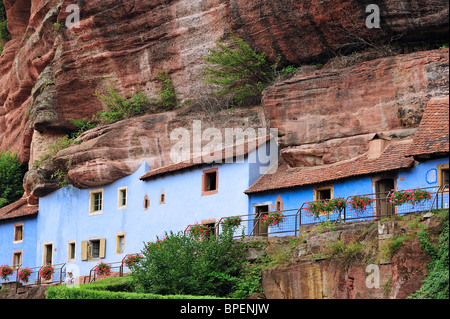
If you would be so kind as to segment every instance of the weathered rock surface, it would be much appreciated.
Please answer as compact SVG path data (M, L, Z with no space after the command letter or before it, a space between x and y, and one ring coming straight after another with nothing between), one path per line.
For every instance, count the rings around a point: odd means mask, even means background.
M262 283L265 297L270 299L404 299L418 290L426 276L427 270L426 266L431 258L421 250L418 240L405 241L390 260L383 262L378 258L382 253L384 242L383 236L378 233L377 224L372 221L347 224L337 226L333 232L322 228L323 233L313 231L301 237L306 243L299 244L292 252L292 259L287 263L278 265L263 271ZM330 246L338 241L351 245L361 243L362 250L357 254L350 255L349 251L342 255L330 255ZM390 230L390 236L400 235L402 227L397 227ZM374 281L377 269L379 273L378 281ZM393 222L388 222L391 229Z
M149 95L154 95L157 89L152 75L156 69L168 67L179 96L186 98L196 96L205 88L198 79L201 74L204 56L214 43L232 32L244 38L258 50L265 51L273 61L279 54L285 64L294 64L322 60L330 53L355 42L355 33L376 43L380 39L400 35L401 41L437 40L444 43L448 36L448 2L417 0L412 3L404 0L380 1L383 30L365 28L366 3L352 0L328 1L317 0L305 2L286 0L243 1L239 0L164 0L79 1L81 23L79 29L62 27L68 14L65 10L72 1L54 0L4 0L8 18L8 27L13 39L7 43L0 60L0 148L15 151L23 162L28 162L34 133L25 115L32 104L32 90L40 74L50 64L53 69L48 85L55 86L45 100L53 103L51 125L45 129L60 132L72 128L65 119L90 116L100 109L101 105L93 95L108 82L123 92L130 92L139 87ZM41 121L36 127L41 133L44 126Z
M30 167L46 153L48 146L75 128L66 119L90 117L103 108L94 93L104 91L109 84L124 95L140 89L152 98L158 91L153 75L156 69L168 68L179 98L200 98L206 91L205 84L199 80L205 62L203 58L214 43L233 33L243 38L259 51L264 51L273 62L279 55L284 65L323 62L335 53L359 48L362 41L375 45L393 40L403 43L426 40L430 43L448 43L448 1L380 1L383 29L366 29L366 2L347 0L333 1L243 0L130 0L80 1L80 28L65 28L66 7L73 1L63 0L10 0L5 2L11 41L7 42L0 58L0 148L18 153L19 159ZM282 142L283 154L293 165L320 165L342 160L366 152L368 133L416 127L425 104L431 97L448 93L448 74L448 49L387 58L359 64L342 70L322 70L278 84L267 90L264 101L273 127L278 127L283 135ZM133 171L138 163L146 159L154 162L155 166L165 164L170 143L167 138L168 122L177 120L171 113L148 118L134 128L120 124L96 130L98 137L62 153L56 164L62 159L72 159L69 175L79 186L86 187L109 182ZM32 186L48 184L47 171L29 173L25 182L26 190ZM133 136L139 136L140 145L135 146ZM119 137L122 142L119 147L116 142ZM148 124L158 118L161 122ZM148 142L141 141L149 134Z
M280 129L282 156L294 166L309 166L327 164L354 157L367 151L370 134L389 131L392 135L405 137L414 133L420 122L426 105L433 97L448 96L448 83L449 60L448 49L437 50L394 56L361 63L347 68L337 70L323 69L273 85L264 92L263 101L267 111L271 127L276 127Z
M81 143L60 151L54 157L42 162L39 168L33 168L25 175L24 186L27 194L33 194L39 196L45 195L57 188L56 182L50 178L56 167L66 172L71 184L80 188L86 188L106 185L135 172L145 160L151 168L173 164L170 151L175 144L179 142L181 137L177 136L171 137L171 132L177 128L184 128L190 132L190 141L193 137L193 122L199 120L203 130L213 126L221 131L224 143L225 143L225 128L241 128L266 127L265 118L261 106L249 109L237 110L212 116L185 116L179 119L176 112L142 116L99 127L85 133L78 138ZM212 142L204 137L201 142L203 146ZM42 154L49 150L42 146Z

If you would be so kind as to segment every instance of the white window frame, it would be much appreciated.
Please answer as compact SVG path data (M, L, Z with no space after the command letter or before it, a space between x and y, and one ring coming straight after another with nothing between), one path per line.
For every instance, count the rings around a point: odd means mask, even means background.
M14 224L13 240L13 244L16 244L23 243L24 239L24 222L22 222ZM22 239L18 240L16 240L17 232L17 227L21 227L22 229Z
M103 214L104 204L104 190L103 188L101 189L91 190L89 194L89 215L91 216ZM94 211L94 195L101 193L102 195L102 197L101 210Z
M76 241L74 240L70 240L72 241L68 241L67 250L67 261L70 262L76 261L76 252L77 248ZM70 248L73 243L74 247L74 258L71 258L71 248Z
M125 253L126 245L126 234L125 232L121 232L116 234L116 254L123 254ZM120 250L120 238L123 238L123 251Z
M124 187L122 187L118 188L118 194L117 205L117 209L121 210L127 208L128 198L128 187L126 186ZM125 205L123 205L122 200L122 192L125 191Z

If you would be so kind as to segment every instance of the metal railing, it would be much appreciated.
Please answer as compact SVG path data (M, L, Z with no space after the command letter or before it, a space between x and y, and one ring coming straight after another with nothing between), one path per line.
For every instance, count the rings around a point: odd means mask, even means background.
M241 222L234 232L234 237L272 236L278 234L289 234L298 235L301 226L321 224L326 221L344 223L356 221L362 221L371 219L378 220L391 217L395 215L402 215L410 213L417 213L428 212L434 209L440 209L449 208L449 185L438 187L419 188L416 190L425 190L431 195L431 199L426 199L414 204L408 202L395 205L392 201L392 197L396 191L349 196L343 199L346 204L341 210L334 210L330 212L321 214L314 214L307 209L311 203L317 203L322 201L309 202L303 203L299 209L279 211L283 214L283 221L279 224L275 226L268 226L264 224L264 216L255 214L235 216L240 218ZM352 208L348 205L356 196L367 197L371 199L371 203L365 207L365 209L360 211ZM223 224L227 217L220 219L216 226L216 234L219 234L223 229Z
M117 273L118 277L122 277L130 270L126 264L125 261L127 257L133 255L137 255L135 254L128 254L123 257L122 261L118 262L104 263L110 266L111 272L112 273ZM96 272L97 264L96 266L92 267L89 273L88 282L89 283L96 281L99 276L98 275L97 270ZM118 271L113 271L115 269Z
M39 286L43 284L52 284L57 283L61 284L65 280L66 272L66 263L57 264L51 265L53 267L54 271L50 279L46 280L47 279L42 278L40 274L41 270L44 266L29 268L32 271L28 277L28 281L25 282L20 280L19 276L19 272L23 269L23 265L17 265L11 267L14 269L14 274L11 275L14 280L9 280L5 281L0 279L0 286L7 283L10 284L15 284L16 293L20 287L27 286Z

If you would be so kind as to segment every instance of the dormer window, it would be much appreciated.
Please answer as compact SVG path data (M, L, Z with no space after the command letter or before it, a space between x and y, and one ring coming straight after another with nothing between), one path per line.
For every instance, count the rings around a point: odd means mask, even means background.
M369 148L368 159L376 159L380 157L383 153L386 148L389 144L391 139L387 137L381 133L378 133L374 135L374 137L370 140L369 144Z

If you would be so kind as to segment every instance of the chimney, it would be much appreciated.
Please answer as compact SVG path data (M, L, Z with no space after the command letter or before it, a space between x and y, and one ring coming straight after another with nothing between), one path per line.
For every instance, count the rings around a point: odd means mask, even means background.
M369 142L369 146L368 159L376 159L380 157L383 153L387 146L389 145L391 138L387 137L381 133L378 133L374 135L374 136Z

